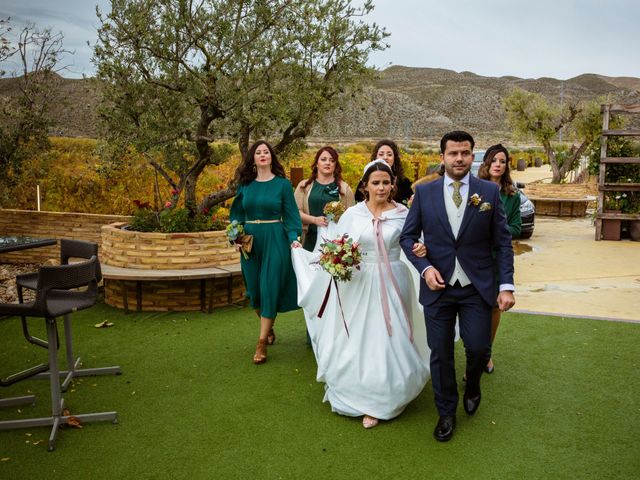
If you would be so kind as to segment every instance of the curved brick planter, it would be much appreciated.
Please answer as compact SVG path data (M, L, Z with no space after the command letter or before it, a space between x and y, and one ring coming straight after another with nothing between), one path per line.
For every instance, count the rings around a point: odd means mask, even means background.
M121 228L127 223L120 222L102 226L101 260L103 264L125 268L155 270L199 269L213 267L222 267L239 263L239 254L228 243L224 231L167 234L129 231ZM201 309L200 280L181 280L179 281L141 281L142 311L193 311ZM105 280L105 303L123 309L123 295L127 297L129 305L136 305L136 282L123 280ZM207 279L206 291L213 296L213 306L227 305L229 298L229 285L227 279ZM231 302L240 302L244 297L244 287L241 277L234 277L231 288Z
M165 270L205 268L239 263L239 254L229 244L223 231L217 231L186 233L156 233L129 231L121 228L125 224L120 222L102 226L102 247L101 254L102 262L109 265L126 268Z

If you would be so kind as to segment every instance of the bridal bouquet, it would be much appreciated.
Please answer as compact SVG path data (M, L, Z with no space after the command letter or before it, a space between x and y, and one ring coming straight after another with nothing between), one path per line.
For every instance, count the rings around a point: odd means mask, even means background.
M323 212L329 222L330 221L337 223L342 215L346 209L342 203L338 201L333 201L327 203L324 208Z
M358 242L354 242L346 233L340 237L332 240L326 240L320 246L320 255L319 265L326 271L337 281L350 281L352 274L354 268L359 269L359 265L361 261L361 254Z
M227 225L225 233L229 241L232 245L239 245L241 253L246 260L252 248L253 236L244 234L244 230L243 225L234 220L228 225Z
M353 269L360 269L359 265L362 257L358 242L354 242L347 234L343 234L342 236L332 240L326 240L320 246L320 256L319 263L321 267L331 275L331 279L325 294L322 304L318 313L318 317L322 318L332 289L332 285L335 285L337 298L342 316L343 323L347 336L349 336L348 328L342 307L337 281L341 281L345 282L351 280Z

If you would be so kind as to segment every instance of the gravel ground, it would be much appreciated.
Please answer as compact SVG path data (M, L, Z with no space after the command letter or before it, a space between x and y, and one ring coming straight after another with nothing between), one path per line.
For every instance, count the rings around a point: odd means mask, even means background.
M17 303L18 301L17 291L15 283L15 278L18 274L36 271L40 265L36 264L0 264L0 302L5 303ZM27 290L25 293L25 300L30 301L33 297L33 292Z

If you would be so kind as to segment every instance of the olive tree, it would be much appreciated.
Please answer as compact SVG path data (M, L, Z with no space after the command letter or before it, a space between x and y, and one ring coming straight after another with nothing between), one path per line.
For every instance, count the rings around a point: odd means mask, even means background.
M308 135L324 114L345 96L359 91L371 72L366 65L370 52L386 48L384 29L363 19L374 8L369 0L359 7L352 6L350 0L111 0L111 13L97 12L101 23L94 55L98 78L102 80L104 97L101 114L105 140L114 159L130 147L142 153L171 187L173 205L183 193L187 208L196 211L196 183L206 165L222 163L230 154L230 147L218 141L232 139L244 155L253 139L269 138L279 154ZM210 195L200 202L198 210L203 210L235 195L235 186Z
M549 160L553 175L551 183L560 183L565 179L569 172L577 166L580 158L601 134L601 117L599 105L593 101L587 102L571 101L562 107L551 104L546 98L539 94L533 93L520 89L516 89L504 99L504 107L506 111L508 123L517 137L526 138L532 138L541 144ZM564 146L554 142L561 130L570 144L568 150L564 151Z
M0 24L0 62L3 66L1 70L2 75L13 79L2 79L8 87L15 89L16 93L0 97L0 180L9 183L19 173L24 159L48 146L48 132L54 122L50 114L50 108L60 78L58 73L67 67L61 64L61 57L70 51L64 50L62 33L53 33L51 29L39 29L33 23L20 27L15 33L9 19L1 19Z

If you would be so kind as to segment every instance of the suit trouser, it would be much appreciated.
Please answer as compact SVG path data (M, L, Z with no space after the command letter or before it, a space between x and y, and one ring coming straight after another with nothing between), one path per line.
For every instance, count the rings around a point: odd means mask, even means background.
M466 360L467 391L472 395L476 395L480 390L480 378L491 355L491 316L492 308L481 297L473 285L462 287L457 283L455 287L448 284L439 299L432 304L424 307L428 345L431 350L430 365L436 407L440 415L455 415L459 398L456 379L454 353L455 325L457 315L459 320L460 334L465 346Z

